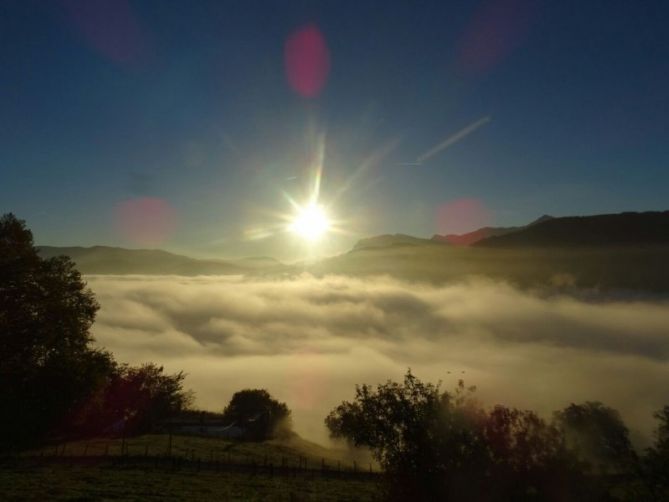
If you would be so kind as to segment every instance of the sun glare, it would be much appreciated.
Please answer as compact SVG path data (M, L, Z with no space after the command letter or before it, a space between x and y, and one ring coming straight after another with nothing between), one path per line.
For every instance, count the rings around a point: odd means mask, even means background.
M290 226L290 230L304 239L311 241L315 241L322 237L330 228L330 222L322 207L316 203L312 203L307 206L299 209Z

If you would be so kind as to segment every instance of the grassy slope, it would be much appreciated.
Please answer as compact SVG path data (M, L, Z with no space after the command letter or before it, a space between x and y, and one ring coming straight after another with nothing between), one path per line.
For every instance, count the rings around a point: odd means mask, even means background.
M36 501L51 500L132 500L203 501L207 500L280 501L371 501L379 490L372 481L344 480L313 477L285 477L214 472L171 471L158 469L53 466L27 469L15 468L0 469L0 499L5 500L32 500Z
M0 500L258 500L354 500L364 501L373 500L378 488L373 481L361 479L344 479L322 478L317 474L302 473L294 478L263 474L253 475L241 473L182 470L172 471L164 468L103 466L54 465L30 467L0 467ZM333 469L339 461L343 470L352 468L352 460L345 450L329 449L297 437L287 440L275 440L258 443L245 443L216 438L173 435L172 440L172 455L243 464L267 462L279 466L284 458L287 466L295 466L306 459L308 468L319 469L323 460ZM74 456L121 455L122 439L95 439L67 443L48 447L24 453L25 456L54 455ZM131 456L148 454L153 456L167 454L169 435L156 434L131 438L126 441L127 454Z
M340 462L342 466L352 466L353 459L347 450L329 449L296 436L287 440L274 440L262 442L239 442L218 438L172 435L172 456L179 456L228 461L235 463L247 463L254 461L261 463L266 460L280 466L283 457L291 465L297 463L300 457L307 462L307 466L320 467L322 460L328 465L333 466ZM95 439L65 443L65 456L102 455L107 451L109 455L120 455L122 439ZM130 438L125 442L128 455L162 455L167 454L169 438L167 434L154 434ZM29 452L26 455L53 455L57 450L61 455L63 444ZM367 463L364 468L369 468Z

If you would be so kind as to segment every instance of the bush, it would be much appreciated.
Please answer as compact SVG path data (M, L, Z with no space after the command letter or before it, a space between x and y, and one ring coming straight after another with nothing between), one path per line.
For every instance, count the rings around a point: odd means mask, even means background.
M264 389L247 389L235 393L223 413L224 419L246 430L244 436L248 440L260 441L289 434L292 428L290 415L290 411L286 405L272 398L270 394Z
M136 367L125 365L116 366L105 384L99 387L75 417L73 421L74 430L84 435L109 434L139 434L152 431L162 421L176 416L188 408L192 400L192 393L183 389L185 374L181 372L169 375L163 373L163 368L151 363Z
M630 471L635 465L637 458L629 439L629 432L617 411L598 402L586 402L580 405L572 404L563 410L555 413L555 421L565 435L570 447L575 450L581 459L591 464L595 472L604 473L616 473Z
M396 500L570 500L592 500L596 495L580 472L581 465L567 448L564 436L558 428L545 422L532 412L498 406L487 412L472 398L473 388L466 388L461 380L453 393L440 392L439 385L423 383L408 371L402 383L388 382L375 388L365 385L356 387L355 401L342 403L329 414L325 421L333 437L347 439L355 445L369 447L387 474L387 497Z

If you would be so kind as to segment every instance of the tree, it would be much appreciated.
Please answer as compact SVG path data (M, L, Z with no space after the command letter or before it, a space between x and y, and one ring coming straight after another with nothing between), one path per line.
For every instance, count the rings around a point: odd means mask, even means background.
M388 497L397 500L544 500L577 499L574 492L581 479L575 459L566 449L564 439L559 430L541 419L532 412L497 406L488 412L473 399L474 387L466 387L461 380L453 393L441 392L439 386L422 382L408 371L402 384L390 381L374 389L367 385L357 386L355 399L351 402L343 402L324 419L332 437L348 439L354 446L368 446L387 474Z
M570 447L577 452L582 459L591 463L598 472L608 473L629 471L635 463L637 458L629 438L629 432L617 411L598 402L586 402L582 404L572 404L561 411L555 413L555 420L557 424L563 431Z
M234 394L223 413L224 419L241 427L246 430L245 437L251 440L260 441L290 433L291 427L290 411L286 404L273 399L265 389L245 389Z
M669 405L665 406L654 414L659 423L655 433L655 442L653 446L646 451L641 463L641 471L643 482L644 495L646 500L669 500Z
M48 431L60 426L62 420L87 398L91 391L103 381L113 366L111 354L91 347L92 338L89 331L99 307L92 293L86 286L71 260L63 256L42 260L33 244L32 233L26 228L25 223L10 213L0 217L0 396L6 405L0 408L0 429L5 436L4 446L15 447L40 438Z
M177 416L191 404L193 394L183 388L185 375L182 371L171 375L164 374L164 368L151 363L136 367L118 364L110 374L108 380L93 393L85 404L76 414L72 421L73 431L83 435L90 435L112 433L136 434L149 432L163 420Z

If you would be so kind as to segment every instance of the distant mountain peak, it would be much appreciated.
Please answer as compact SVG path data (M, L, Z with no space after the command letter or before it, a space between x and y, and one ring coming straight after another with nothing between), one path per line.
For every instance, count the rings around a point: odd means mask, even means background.
M538 218L528 224L527 226L531 226L534 225L550 220L554 219L556 218L550 215L544 214Z
M669 212L648 211L650 212L631 212L585 216L575 216L543 219L540 223L536 222L510 234L490 237L477 243L477 245L495 247L554 247L577 246L606 246L664 244L669 244Z

